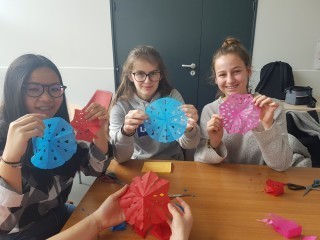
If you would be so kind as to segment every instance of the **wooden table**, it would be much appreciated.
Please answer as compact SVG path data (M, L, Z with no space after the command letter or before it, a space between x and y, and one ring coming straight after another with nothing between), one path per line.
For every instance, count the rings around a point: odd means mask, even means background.
M190 239L219 239L224 240L245 239L264 240L262 239L284 240L283 236L276 232L269 226L257 220L265 218L268 213L274 213L285 218L293 220L303 226L302 235L314 235L320 237L320 191L312 191L303 198L303 191L293 191L285 188L285 193L277 197L264 193L265 179L270 179L283 182L289 182L304 185L310 185L314 179L320 178L320 168L291 168L284 172L277 172L265 166L237 164L227 164L211 165L189 161L172 161L173 165L172 173L158 173L159 176L170 181L170 193L182 193L186 192L193 193L196 197L184 197L191 206L194 218L194 223ZM96 209L103 201L109 195L121 187L113 183L104 182L97 178L84 197L64 227L66 229L85 217ZM141 175L143 160L131 160L123 164L112 162L109 169L117 174L120 179L129 183L134 176ZM106 230L100 234L100 239L143 239L132 231L131 226L124 231L113 232ZM148 235L147 239L156 239Z

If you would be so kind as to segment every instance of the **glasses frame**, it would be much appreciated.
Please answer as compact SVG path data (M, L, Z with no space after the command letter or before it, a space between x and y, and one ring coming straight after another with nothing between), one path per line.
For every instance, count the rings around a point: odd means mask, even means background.
M146 81L147 77L148 77L151 82L159 82L161 80L162 76L161 71L157 70L155 70L148 73L142 72L133 72L132 73L132 74L134 78L134 80L138 82L142 82ZM150 77L151 73L152 74L155 73L159 73L160 75L160 76L159 80L152 80ZM138 73L142 74L143 73L145 76L143 81L139 80L136 79L136 74L138 74Z
M25 83L24 85L23 83L23 88L27 96L35 98L42 96L45 91L47 91L49 95L53 98L58 98L62 96L63 96L64 93L67 86L61 85L60 83L56 83L48 85L44 84L36 83ZM32 85L30 84L41 86L42 88L42 93L37 96L33 96L29 95L27 89L28 85ZM56 85L60 86L60 89L62 89L61 95L59 96L53 96L51 92L49 91L50 87L54 86Z

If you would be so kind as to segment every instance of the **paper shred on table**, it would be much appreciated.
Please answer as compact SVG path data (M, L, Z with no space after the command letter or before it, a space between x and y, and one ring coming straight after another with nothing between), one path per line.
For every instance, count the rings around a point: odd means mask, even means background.
M276 232L280 233L282 235L287 238L291 238L300 236L302 231L302 226L299 225L295 222L291 220L288 220L277 215L272 213L270 213L269 215L268 213L268 218L260 220L258 220L264 222L267 224L272 226Z
M284 192L284 185L286 184L279 182L269 179L267 179L266 184L264 190L267 193L276 196L282 195Z
M304 240L317 240L317 236L305 236L301 239Z
M157 172L170 173L172 168L172 163L170 162L144 162L143 169L142 167L142 172L149 172L147 171Z

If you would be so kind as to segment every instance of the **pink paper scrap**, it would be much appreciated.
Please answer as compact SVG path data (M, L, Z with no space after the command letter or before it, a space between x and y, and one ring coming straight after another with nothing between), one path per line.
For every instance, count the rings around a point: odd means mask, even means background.
M304 240L317 240L317 236L305 236L301 239Z
M272 213L268 214L269 217L267 219L263 219L260 221L267 223L265 224L271 225L274 229L276 231L282 235L288 238L291 238L300 236L302 231L302 226L298 225L298 224L291 220L288 220L277 215Z

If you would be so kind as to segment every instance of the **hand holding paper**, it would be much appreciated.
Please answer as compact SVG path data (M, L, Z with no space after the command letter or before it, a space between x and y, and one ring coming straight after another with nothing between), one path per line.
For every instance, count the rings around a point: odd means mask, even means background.
M135 177L130 185L128 191L120 198L120 205L124 210L126 221L133 226L136 232L144 238L148 231L160 239L169 239L165 235L170 237L171 231L169 226L166 221L169 214L167 206L170 201L168 196L169 184L168 180L160 179L154 172L149 172L140 177L141 176Z
M220 114L223 118L223 125L226 130L229 134L237 133L244 134L249 131L258 126L259 120L260 108L256 106L252 103L253 98L251 94L231 94L225 102L221 104L219 108Z
M31 159L32 164L37 167L41 169L51 169L56 168L62 165L70 159L76 151L77 146L73 130L69 123L68 123L63 119L58 117L43 120L45 126L44 133L42 137L36 137L32 138L34 155Z
M146 114L148 115L148 119L144 123L147 132L150 137L157 141L165 143L172 142L176 140L182 136L186 130L188 119L185 114L180 108L182 104L178 101L172 98L160 98L149 105L146 110Z
M97 138L96 134L102 125L101 121L103 122L108 119L107 111L109 107L112 97L112 93L107 91L97 90L91 99L85 107L81 110L75 109L74 119L71 121L71 125L73 126L76 131L76 140L82 140L90 142L95 138Z

